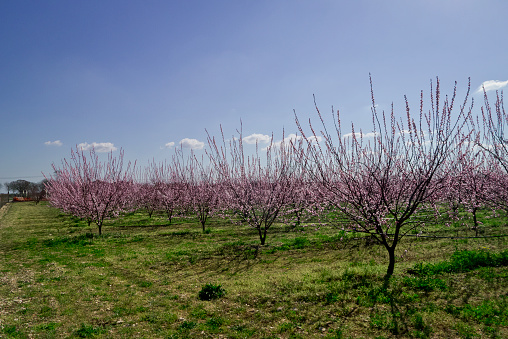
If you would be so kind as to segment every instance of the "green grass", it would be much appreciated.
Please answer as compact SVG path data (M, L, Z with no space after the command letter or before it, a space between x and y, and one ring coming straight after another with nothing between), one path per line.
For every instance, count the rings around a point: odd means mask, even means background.
M194 218L174 218L170 226L162 214L148 218L146 213L134 212L105 223L102 236L98 236L95 225L88 226L86 222L63 214L45 204L18 203L8 205L0 220L0 337L13 338L215 338L221 336L231 338L377 338L403 337L424 338L508 338L508 299L507 238L446 239L404 238L398 249L395 275L387 286L384 281L387 259L384 249L365 240L361 234L346 233L333 226L303 226L292 228L275 224L269 234L266 246L259 246L258 234L248 227L238 226L222 219L211 219L206 233ZM475 235L468 226L440 221L428 226L427 233L444 236ZM482 212L483 235L508 234L505 218ZM199 294L207 285L227 292L219 298L200 301Z

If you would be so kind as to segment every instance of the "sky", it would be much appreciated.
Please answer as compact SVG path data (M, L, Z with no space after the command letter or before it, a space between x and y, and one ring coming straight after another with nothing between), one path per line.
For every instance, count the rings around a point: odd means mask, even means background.
M393 102L396 113L405 114L404 95L408 96L411 107L418 113L420 90L428 95L431 81L439 77L443 94L451 94L456 80L459 96L466 92L469 77L477 109L481 106L482 94L476 90L484 84L488 92L508 86L507 1L503 0L334 0L243 0L130 1L126 0L49 0L43 1L7 0L0 3L0 183L21 179L36 182L53 173L52 164L58 165L77 148L86 150L92 147L103 154L124 152L125 161L137 161L138 168L171 158L177 147L203 155L207 146L207 133L220 139L221 127L227 139L241 129L246 144L257 140L261 146L272 136L276 140L297 132L294 111L305 125L309 119L317 123L313 96L325 117L331 116L331 107L341 110L341 124L368 131L372 123L369 73L372 77L377 108L389 110Z

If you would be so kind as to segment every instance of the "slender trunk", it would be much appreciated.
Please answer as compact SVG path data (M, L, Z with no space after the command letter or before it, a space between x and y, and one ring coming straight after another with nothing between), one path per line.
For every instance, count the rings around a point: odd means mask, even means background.
M202 226L202 230L204 234L205 232L205 225L208 215L208 209L203 209L205 210L200 210L198 216Z
M297 219L296 226L300 226L301 222L301 215L302 209L298 211L296 211L296 215Z
M265 244L267 231L266 232L266 228L263 230L261 226L257 227L260 238L260 242L262 246Z
M387 248L389 256L389 263L387 271L385 276L385 280L389 280L389 278L393 275L394 271L395 263L395 246L389 247L389 246L385 248Z
M102 224L98 224L99 235L102 235Z
M478 226L477 215L476 213L477 209L475 208L473 208L472 213L473 215L474 227L473 227L475 231L475 235L477 238L478 234Z
M166 209L166 212L169 222L170 225L172 221L173 209Z

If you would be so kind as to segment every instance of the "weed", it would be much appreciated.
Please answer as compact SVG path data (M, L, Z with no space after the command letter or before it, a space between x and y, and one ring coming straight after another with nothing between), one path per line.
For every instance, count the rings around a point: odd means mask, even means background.
M479 251L473 250L465 250L461 251L456 251L452 256L450 260L434 264L424 264L420 263L414 266L413 270L410 271L420 275L432 275L442 273L456 273L467 272L482 267L489 267L508 266L508 250L497 253L488 252L483 250Z
M414 333L416 338L429 338L431 333L432 333L432 328L424 322L422 315L418 313L416 313L413 317L412 321L413 325L416 330Z
M213 317L209 319L208 319L206 323L207 327L214 331L220 328L224 323L224 319L223 319L220 317Z
M40 317L50 317L56 314L56 310L46 305L44 305L41 309L39 313Z
M70 237L59 237L52 239L47 239L42 242L44 246L48 247L67 246L81 246L92 245L94 236L93 233L86 233L86 234ZM33 241L32 243L28 242L30 246L33 246Z
M474 328L468 324L461 322L454 326L454 328L461 339L468 339L481 338L477 334Z
M281 333L292 331L296 326L296 325L290 322L283 322L285 323L281 323L278 327L278 332Z
M209 283L204 286L203 287L199 293L198 296L200 300L210 300L219 298L223 297L226 293L225 289L219 284L217 285Z
M3 333L13 338L27 338L27 337L23 332L18 330L15 325L5 325L3 328Z
M430 292L436 290L446 290L447 286L445 282L441 279L429 276L419 276L415 277L405 277L402 282L407 286L413 289L426 292Z
M326 303L329 304L333 303L339 300L339 296L334 292L328 292L325 296Z
M45 331L54 332L60 325L59 323L51 322L50 323L42 324L37 326L36 329L39 331Z
M500 299L488 300L483 301L480 305L476 306L472 306L468 304L463 307L458 308L460 311L461 316L465 319L472 319L479 322L489 326L495 325L508 326L508 297L505 296Z
M151 287L153 283L148 281L142 281L138 283L138 286L143 288L147 288Z
M82 323L80 328L74 332L77 337L83 338L92 337L106 332L105 329L104 329L100 327L96 327Z
M197 323L193 321L183 321L183 323L179 325L179 330L185 331L186 330L190 330L196 327L197 325Z
M338 328L340 329L337 329L331 334L326 337L328 339L340 339L344 338L344 330L342 328Z
M208 313L203 307L204 306L200 305L199 306L192 310L190 314L194 317L198 318L199 319L204 319L207 317Z

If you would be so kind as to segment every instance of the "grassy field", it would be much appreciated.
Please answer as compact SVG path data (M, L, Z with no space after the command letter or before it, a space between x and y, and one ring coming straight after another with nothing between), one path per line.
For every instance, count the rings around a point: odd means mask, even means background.
M63 214L44 203L17 203L6 205L0 212L0 338L56 338L79 337L115 338L382 338L398 337L431 338L508 338L508 254L506 237L457 239L441 238L405 238L399 247L395 274L387 288L383 280L387 265L386 250L356 234L347 234L332 226L288 228L282 225L274 227L269 233L266 246L259 246L258 234L248 227L235 225L226 220L211 219L207 232L202 233L198 221L186 218L176 218L170 226L161 215L148 218L144 213L134 213L105 223L102 236L97 236L96 228L82 221ZM442 236L473 236L474 232L459 224L448 226L436 222L427 231ZM506 217L485 217L482 236L508 234ZM206 284L220 285L226 293L222 298L201 301L198 296Z

